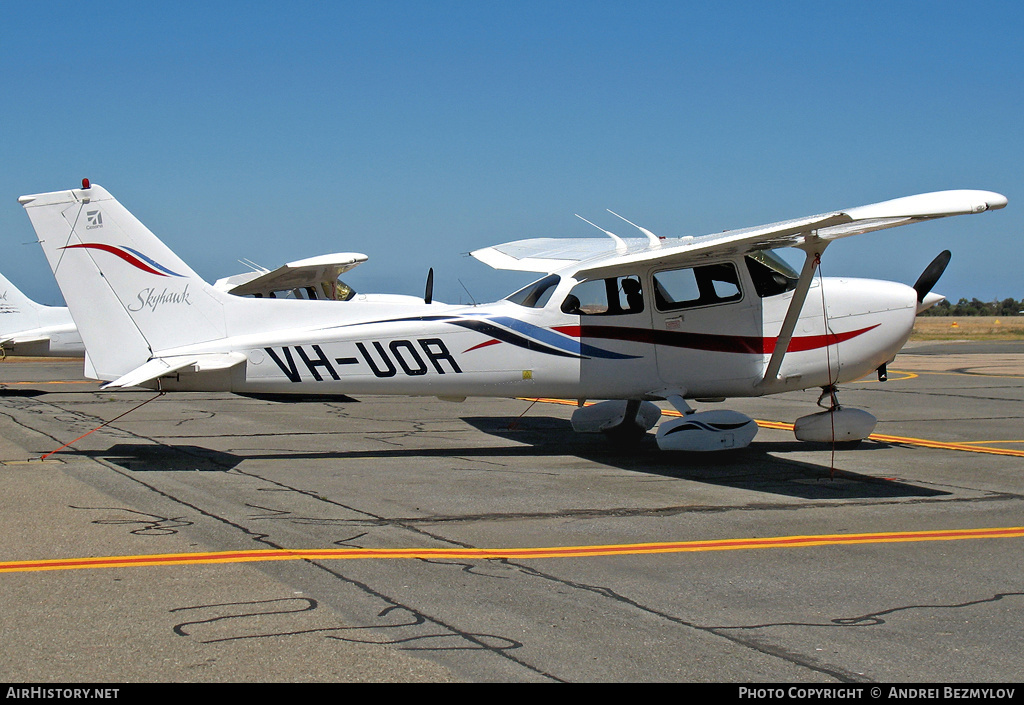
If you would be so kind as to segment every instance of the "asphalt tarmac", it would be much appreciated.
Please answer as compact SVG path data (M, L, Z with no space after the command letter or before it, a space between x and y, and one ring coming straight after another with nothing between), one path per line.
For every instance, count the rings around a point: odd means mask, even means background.
M1020 682L1024 629L1024 344L912 345L890 366L888 382L868 379L842 387L840 400L878 416L876 435L852 451L797 442L783 425L816 410L817 390L727 403L763 423L750 448L708 455L659 452L651 435L634 451L615 451L599 436L575 435L567 422L574 406L543 401L359 397L286 404L221 394L102 391L81 376L81 361L5 361L0 364L0 573L3 598L0 680L7 682L276 682L317 681L951 683Z

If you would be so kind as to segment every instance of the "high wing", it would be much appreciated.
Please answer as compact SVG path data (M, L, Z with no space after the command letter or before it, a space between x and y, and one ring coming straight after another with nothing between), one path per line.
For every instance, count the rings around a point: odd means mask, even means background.
M271 292L321 286L325 282L334 283L340 275L368 260L367 254L349 252L323 255L288 263L272 271L264 270L236 275L219 280L214 284L215 288L237 296L261 295L269 296Z
M1003 208L1008 200L999 193L975 190L952 190L921 194L863 206L755 227L695 237L663 239L657 245L647 238L612 239L596 238L542 238L516 241L473 251L472 256L494 268L545 273L563 271L580 279L604 277L625 266L640 264L652 265L673 264L711 253L729 255L780 247L800 247L813 240L822 243L857 234L950 216L975 213Z

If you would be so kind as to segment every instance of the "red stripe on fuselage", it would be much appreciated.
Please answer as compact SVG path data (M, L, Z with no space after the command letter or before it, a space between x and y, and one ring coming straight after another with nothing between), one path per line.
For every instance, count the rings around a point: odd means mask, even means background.
M779 337L736 336L609 326L583 325L579 326L559 326L552 329L567 335L579 338L618 340L718 352L748 354L771 354L774 350ZM816 349L845 342L875 328L878 324L856 330L835 334L793 337L788 347L788 352L798 352Z
M463 352L468 352L493 345L502 342L502 341L495 339L491 339L493 340L486 341L480 344L473 346Z

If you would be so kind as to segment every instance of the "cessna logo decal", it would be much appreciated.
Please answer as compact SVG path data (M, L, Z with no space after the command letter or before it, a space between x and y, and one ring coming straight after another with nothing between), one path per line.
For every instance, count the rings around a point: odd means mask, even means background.
M184 277L186 275L178 274L138 251L127 247L120 247L99 243L83 243L60 248L61 250L78 248L100 250L114 255L135 267L148 273L160 276Z
M432 369L438 374L456 373L461 374L462 370L440 338L422 338L414 341L403 339L394 340L386 345L380 341L373 341L368 344L356 341L355 346L360 356L377 378L395 377L400 371L408 376L426 375ZM289 380L294 383L302 382L299 364L301 362L315 381L323 381L325 375L334 380L341 380L336 366L359 365L361 360L356 357L339 357L331 359L318 344L306 346L283 346L280 354L272 347L263 348Z
M171 291L165 288L159 293L153 288L148 288L144 289L137 294L137 301L127 306L128 310L132 312L137 312L147 308L154 312L161 304L184 304L190 306L192 305L189 295L188 285L181 291Z
M102 214L99 210L89 211L86 213L87 221L86 229L93 229L103 227Z

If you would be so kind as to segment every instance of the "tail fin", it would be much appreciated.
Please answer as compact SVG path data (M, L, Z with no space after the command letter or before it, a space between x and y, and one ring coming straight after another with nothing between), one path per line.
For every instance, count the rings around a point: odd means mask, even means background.
M0 341L5 335L19 331L37 328L41 325L39 311L43 307L31 300L0 273Z
M40 334L40 330L46 323L45 319L50 307L35 302L7 280L4 276L0 274L0 359L10 354L19 355L47 355L49 348L49 340Z
M138 367L156 353L173 348L220 339L226 336L224 309L226 295L213 289L102 187L84 182L82 189L23 196L18 200L25 208L88 351L96 378L113 380Z
M2 275L0 275L0 358L9 354L27 356L80 356L85 352L81 340L68 309L64 307L49 306L37 303L30 299Z

